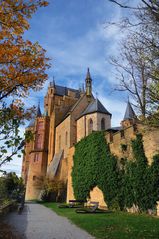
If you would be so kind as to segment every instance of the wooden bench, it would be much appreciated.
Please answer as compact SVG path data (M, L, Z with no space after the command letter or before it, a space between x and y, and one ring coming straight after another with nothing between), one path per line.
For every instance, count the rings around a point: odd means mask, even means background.
M98 209L99 205L99 202L91 201L89 203L88 201L87 207L89 210L93 212L97 209Z
M74 208L84 206L84 203L88 202L84 200L69 200L69 207L72 208L70 207Z
M60 208L79 208L84 207L84 203L88 202L84 200L69 200L69 202L65 204L61 204L57 206Z
M91 201L87 203L86 207L79 209L76 210L77 213L95 213L99 206L99 202L98 202Z

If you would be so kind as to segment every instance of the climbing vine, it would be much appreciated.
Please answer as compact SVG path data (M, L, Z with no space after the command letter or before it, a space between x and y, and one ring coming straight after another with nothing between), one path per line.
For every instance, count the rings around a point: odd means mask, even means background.
M103 132L93 132L92 134L83 139L78 143L77 143L75 147L74 164L72 172L73 185L75 197L78 199L82 199L84 200L89 197L90 190L97 186L103 191L105 199L108 205L111 206L114 199L117 195L118 182L117 163L117 158L110 153L109 146L106 142Z
M131 207L135 205L139 211L146 211L155 207L157 199L159 201L159 155L154 155L152 165L149 166L144 150L143 144L142 135L138 134L132 142L133 160L128 160L124 158L119 159L110 152L109 145L106 141L103 132L93 132L92 134L86 137L76 144L74 158L74 164L72 172L72 176L74 192L76 199L85 200L90 197L90 192L96 185L102 190L106 202L109 208L113 208L122 210Z

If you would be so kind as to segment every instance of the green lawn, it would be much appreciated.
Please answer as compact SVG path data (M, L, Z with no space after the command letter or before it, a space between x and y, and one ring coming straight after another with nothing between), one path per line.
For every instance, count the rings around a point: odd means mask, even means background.
M67 217L69 219L75 224L87 231L91 234L97 238L104 239L159 239L159 219L151 217L147 215L137 215L120 212L115 212L104 214L77 214L74 209L68 208L61 209L57 207L57 204L53 203L44 203L44 205L50 208L55 211L59 215Z

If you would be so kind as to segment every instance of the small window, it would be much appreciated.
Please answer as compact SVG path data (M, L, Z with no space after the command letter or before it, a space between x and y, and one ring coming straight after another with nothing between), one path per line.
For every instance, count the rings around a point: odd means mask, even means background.
M101 130L105 130L105 120L106 119L102 118L101 123Z
M34 182L36 180L36 176L34 174L33 179Z
M92 133L93 129L93 120L90 118L88 122L88 134Z

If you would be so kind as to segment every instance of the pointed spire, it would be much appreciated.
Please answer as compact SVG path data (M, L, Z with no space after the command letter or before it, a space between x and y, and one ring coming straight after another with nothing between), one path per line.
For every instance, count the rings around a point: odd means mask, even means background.
M42 116L40 108L40 100L39 100L36 114L37 117L41 117Z
M55 87L55 77L53 75L53 84L52 82L54 89Z
M86 79L91 79L91 77L89 68L88 66L87 71Z
M90 101L92 94L92 81L89 69L88 67L87 71L86 80L85 78L86 88L86 94L88 98L89 102Z
M136 115L129 101L129 97L128 100L127 105L124 117L124 120L128 119L132 119L136 118Z
M84 83L82 85L82 92L84 93L85 92Z

